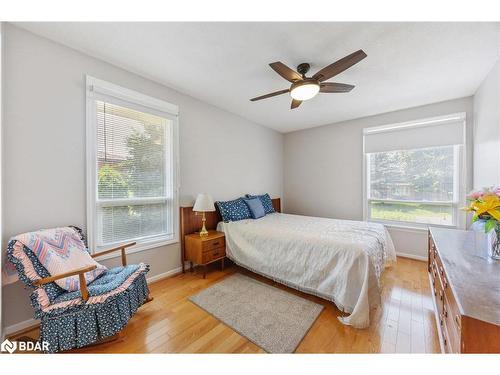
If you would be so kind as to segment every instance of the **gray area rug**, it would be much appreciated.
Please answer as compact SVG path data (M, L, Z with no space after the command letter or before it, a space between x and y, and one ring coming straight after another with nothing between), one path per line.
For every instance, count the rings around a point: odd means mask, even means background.
M269 353L293 353L322 310L323 306L274 287L237 273L189 298L194 303Z

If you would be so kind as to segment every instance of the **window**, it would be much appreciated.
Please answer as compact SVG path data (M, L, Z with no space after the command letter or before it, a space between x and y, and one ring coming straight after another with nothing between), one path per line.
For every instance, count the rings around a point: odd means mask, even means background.
M136 241L140 247L158 246L177 240L177 214L178 210L177 185L177 108L167 103L87 76L87 133L88 221L89 243L91 249L98 249L127 241Z
M391 223L418 226L434 225L449 226L459 226L458 209L463 200L464 195L462 169L463 162L464 126L465 122L462 114L409 123L373 128L364 129L365 167L365 219Z

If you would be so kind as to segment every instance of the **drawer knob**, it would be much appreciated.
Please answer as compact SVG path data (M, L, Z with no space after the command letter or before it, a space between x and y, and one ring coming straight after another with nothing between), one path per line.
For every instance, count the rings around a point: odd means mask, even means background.
M213 244L214 246L219 244L218 240L217 242L213 242Z
M439 294L440 294L440 300L443 301L443 294L441 290Z

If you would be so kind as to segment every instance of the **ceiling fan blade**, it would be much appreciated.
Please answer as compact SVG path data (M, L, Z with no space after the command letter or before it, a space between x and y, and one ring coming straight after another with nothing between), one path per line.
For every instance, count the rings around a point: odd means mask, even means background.
M355 52L327 66L316 73L312 78L317 80L321 82L329 79L339 74L357 63L367 57L366 53L362 49Z
M294 109L300 106L302 102L302 101L294 99L292 99L291 105L291 109Z
M297 72L293 70L284 64L280 62L274 62L269 64L271 68L275 71L282 77L290 82L295 82L301 80L302 80L302 76Z
M321 83L320 86L320 92L323 93L340 93L349 92L356 86L352 85L339 83L332 83L328 82L326 83Z
M264 99L275 96L280 95L286 93L290 91L290 89L284 89L271 93L267 94L257 97L250 99L250 101L255 101Z

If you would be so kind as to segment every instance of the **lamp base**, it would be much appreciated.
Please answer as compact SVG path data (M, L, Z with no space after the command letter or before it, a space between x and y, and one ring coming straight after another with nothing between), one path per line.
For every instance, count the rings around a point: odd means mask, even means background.
M205 224L206 220L205 213L204 211L202 214L202 227L199 233L200 237L207 236L209 233L206 228Z

